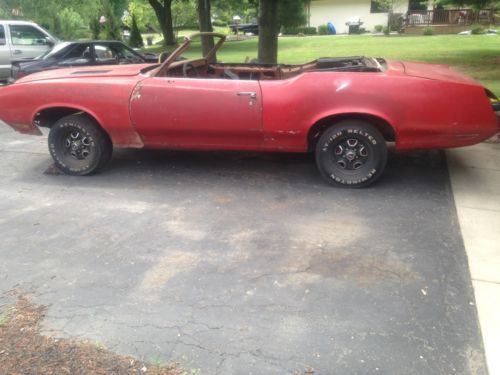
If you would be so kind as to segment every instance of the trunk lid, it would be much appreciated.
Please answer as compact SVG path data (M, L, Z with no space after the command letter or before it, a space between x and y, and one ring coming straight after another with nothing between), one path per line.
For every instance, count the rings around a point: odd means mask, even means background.
M429 79L436 80L445 81L478 85L479 83L473 79L457 71L450 69L448 65L431 64L415 62L407 62L406 61L402 62L403 66L404 64L405 74L409 76Z

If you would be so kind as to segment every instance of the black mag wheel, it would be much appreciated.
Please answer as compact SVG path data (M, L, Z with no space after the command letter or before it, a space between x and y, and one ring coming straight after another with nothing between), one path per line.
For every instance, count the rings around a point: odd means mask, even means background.
M340 187L351 187L356 188L368 186L377 180L384 170L387 160L387 149L385 139L373 125L361 120L346 120L329 127L321 136L316 146L316 163L321 174L330 184Z
M66 174L82 176L91 174L96 172L104 166L109 160L112 154L112 144L107 134L90 118L81 114L64 117L55 123L51 128L48 140L50 152L56 165Z

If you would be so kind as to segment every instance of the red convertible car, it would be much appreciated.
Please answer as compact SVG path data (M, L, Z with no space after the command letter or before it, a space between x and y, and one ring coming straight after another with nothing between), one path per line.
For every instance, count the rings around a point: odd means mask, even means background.
M49 127L49 150L57 166L66 174L85 175L99 171L111 157L113 148L158 148L204 150L241 150L291 152L315 152L317 165L323 177L332 185L358 187L370 185L383 173L387 158L386 142L394 142L397 150L458 147L475 144L492 136L500 130L496 111L500 111L498 99L477 82L445 66L362 57L323 58L301 65L236 64L215 62L215 53L225 40L225 35L212 34L218 42L206 56L178 61L178 57L188 49L191 43L190 37L160 65L132 65L66 69L33 74L19 80L14 84L0 89L0 118L18 132L29 134L41 134L39 127Z

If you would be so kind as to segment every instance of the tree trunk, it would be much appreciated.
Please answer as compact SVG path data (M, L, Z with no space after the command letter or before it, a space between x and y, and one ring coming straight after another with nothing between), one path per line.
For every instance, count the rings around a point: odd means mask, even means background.
M164 43L167 45L175 45L176 42L173 30L172 17L172 13L171 8L172 0L163 0L163 5L157 0L149 0L150 4L154 10L160 26L162 34L164 38Z
M259 13L259 34L258 57L259 63L268 63L273 64L277 63L278 41L279 22L278 1L276 0L260 0Z
M197 6L199 25L200 32L212 32L213 30L211 19L211 7L210 0L197 0ZM214 47L214 41L213 37L208 36L204 36L201 38L202 46L203 56L206 56ZM214 55L211 62L216 62L216 56Z

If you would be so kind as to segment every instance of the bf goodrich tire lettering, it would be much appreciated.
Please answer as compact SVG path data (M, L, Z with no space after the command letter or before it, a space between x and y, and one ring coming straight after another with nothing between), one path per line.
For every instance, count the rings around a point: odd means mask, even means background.
M372 125L364 121L356 120L348 120L337 123L326 129L320 138L316 146L316 162L320 172L327 182L335 186L346 187L365 187L376 181L380 176L385 168L387 160L387 149L385 140L378 130Z

